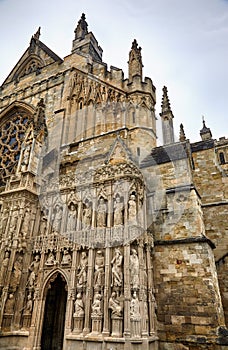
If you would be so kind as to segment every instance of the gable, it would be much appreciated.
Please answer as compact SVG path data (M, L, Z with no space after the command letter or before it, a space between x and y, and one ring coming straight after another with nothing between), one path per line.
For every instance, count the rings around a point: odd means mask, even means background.
M17 82L23 77L29 74L34 73L39 74L43 67L47 66L56 62L62 63L64 61L58 56L43 43L39 40L39 36L35 35L31 38L30 45L19 60L15 66L2 85L3 86L13 81Z

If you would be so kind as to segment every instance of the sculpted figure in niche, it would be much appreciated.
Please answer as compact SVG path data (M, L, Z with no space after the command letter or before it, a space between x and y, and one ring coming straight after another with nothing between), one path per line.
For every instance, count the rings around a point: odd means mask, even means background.
M3 234L4 234L6 227L9 215L9 211L6 207L3 211L1 219L0 228L0 237L2 233Z
M22 224L21 231L23 237L25 238L29 232L29 228L31 227L30 218L30 210L28 207L25 212Z
M118 226L123 224L123 213L124 205L122 201L121 203L121 198L118 196L117 195L114 203L114 226Z
M60 231L62 218L62 209L60 205L58 203L55 207L55 212L53 216L53 231L57 233L61 232Z
M56 262L54 254L51 252L50 252L48 256L47 261L45 263L46 266L51 266L56 265Z
M131 319L136 320L140 319L140 306L138 298L136 292L134 292L131 300L130 307L130 315Z
M4 286L4 282L6 275L8 267L10 256L9 252L7 251L6 250L5 254L2 264L0 272L0 286Z
M79 317L83 317L85 313L84 308L84 304L83 302L81 293L78 293L76 299L74 306L75 308L74 316Z
M23 260L22 256L19 256L15 262L13 267L13 271L11 277L10 286L13 292L15 292L18 287L20 283L22 272L22 260Z
M91 226L92 215L92 211L91 202L90 204L87 200L83 209L82 226L84 230L85 228L85 230L90 228Z
M76 223L77 213L76 206L75 204L71 202L69 206L69 211L67 223L67 231L75 231L76 227Z
M116 292L112 292L111 296L109 300L109 310L110 308L112 312L112 316L114 316L121 317L122 315L122 308L120 304L119 300L117 300L117 297Z
M45 216L46 215L42 215L40 223L40 235L45 235L47 227L47 220Z
M99 201L99 203L97 209L97 227L106 227L106 219L107 207L105 201L103 197L101 197Z
M80 262L78 268L79 273L77 274L78 280L78 285L81 286L86 285L87 279L87 270L88 260L87 256L85 252L82 252Z
M112 266L112 279L111 286L116 286L120 287L122 284L123 277L122 268L123 255L121 253L120 249L116 248L115 249L115 254L111 262Z
M6 302L5 307L5 313L8 314L12 314L14 313L14 309L15 299L13 293L10 293Z
M104 257L102 251L97 251L95 261L95 265L94 282L94 286L101 286L103 284L104 266Z
M70 265L72 260L71 255L67 249L66 248L63 252L62 261L61 260L61 265Z
M23 315L31 315L32 311L33 305L32 295L30 294L28 294L27 298L27 302L23 312Z
M128 218L130 222L130 223L135 224L136 224L137 220L137 211L136 202L136 198L134 194L131 194L130 198L128 202Z
M18 215L19 213L17 212L19 212L17 207L15 206L13 210L12 216L11 218L9 232L10 230L10 237L12 237L12 234L15 233L17 227Z
M94 300L92 306L92 315L93 315L96 316L94 315L100 316L102 315L101 302L102 298L101 294L97 293L96 293L94 297Z
M35 286L36 284L36 280L38 275L40 263L40 259L39 255L36 255L34 261L30 264L29 268L30 274L28 280L28 286L31 287Z
M22 172L26 171L29 163L30 153L30 145L29 145L24 149L23 154L21 165L21 170Z
M130 262L130 281L133 288L137 289L139 286L139 261L138 257L137 252L135 249L131 249Z

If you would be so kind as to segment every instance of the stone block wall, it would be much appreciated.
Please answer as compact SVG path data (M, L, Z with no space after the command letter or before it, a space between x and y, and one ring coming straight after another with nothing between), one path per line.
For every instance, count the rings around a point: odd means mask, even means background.
M168 341L183 340L193 342L197 341L197 338L202 337L210 339L216 337L216 330L219 325L224 322L223 317L223 312L219 292L216 272L214 268L214 259L212 250L208 243L199 242L191 243L186 243L180 244L155 244L154 261L154 280L156 292L158 329L159 338L163 341Z

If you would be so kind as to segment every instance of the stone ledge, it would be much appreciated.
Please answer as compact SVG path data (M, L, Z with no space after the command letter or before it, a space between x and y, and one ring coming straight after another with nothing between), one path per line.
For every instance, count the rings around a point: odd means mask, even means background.
M215 249L216 247L214 243L211 240L204 236L202 238L202 236L200 237L196 237L179 239L175 240L160 240L154 241L154 246L169 245L185 244L196 243L208 243L212 249Z

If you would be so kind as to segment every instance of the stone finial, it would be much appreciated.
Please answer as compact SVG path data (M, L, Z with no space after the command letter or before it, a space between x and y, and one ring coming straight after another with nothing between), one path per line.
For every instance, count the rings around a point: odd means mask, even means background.
M181 122L180 126L179 141L182 142L186 141L186 135L185 137L184 127L182 123Z
M41 33L41 27L39 27L37 31L33 36L34 39L39 40Z
M203 142L204 141L212 139L212 134L210 128L206 127L205 120L204 121L204 116L202 116L203 127L200 131L200 135Z
M133 42L132 41L132 46L130 51L129 54L129 63L128 61L129 67L129 80L132 81L133 76L140 76L142 80L142 68L143 68L141 51L141 47L138 47L138 44L135 38Z
M168 95L168 90L166 86L164 86L163 89L162 103L161 105L162 111L162 113L164 113L168 112L172 114L170 103Z
M75 39L84 39L86 34L88 34L88 25L85 19L86 19L85 15L83 12L81 18L78 22L78 24L74 32L75 32Z

